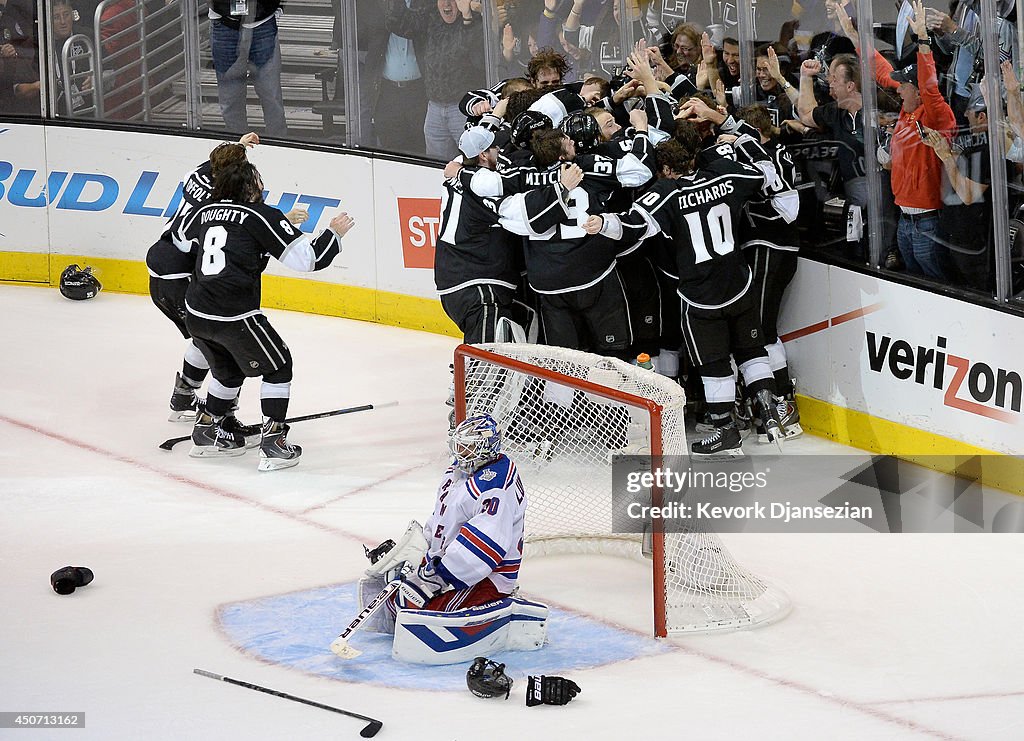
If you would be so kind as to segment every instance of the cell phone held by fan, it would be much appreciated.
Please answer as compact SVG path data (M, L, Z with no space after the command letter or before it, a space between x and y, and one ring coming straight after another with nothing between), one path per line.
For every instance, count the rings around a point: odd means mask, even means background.
M926 133L924 128L920 121L916 119L915 123L919 136L922 141L926 141Z

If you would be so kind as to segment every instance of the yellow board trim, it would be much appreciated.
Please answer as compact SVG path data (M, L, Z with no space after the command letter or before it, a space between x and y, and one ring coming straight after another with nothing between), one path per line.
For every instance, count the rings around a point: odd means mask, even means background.
M810 397L798 394L797 399L800 412L800 424L807 431L845 445L880 454L894 456L948 474L955 474L976 480L983 485L1019 495L1024 495L1024 458L1006 455L895 422L886 420Z
M404 295L386 291L327 283L301 278L263 275L263 306L366 321L419 330L460 338L462 334L444 312L438 300ZM133 261L75 255L52 255L36 253L0 252L0 281L22 283L41 283L56 287L62 270L71 263L92 266L105 291L145 295L149 294L149 277L145 264Z
M801 395L799 401L802 427L807 431L845 445L876 453L896 456L949 474L962 469L965 459L979 457L975 462L979 469L967 473L985 485L1024 496L1024 459L1000 454L962 442ZM366 288L325 283L306 279L264 275L263 281L263 306L354 319L460 337L460 332L442 310L439 301ZM42 253L0 252L0 281L56 285L63 268L72 263L91 265L107 291L147 295L149 278L144 264L132 261L69 255L50 255Z

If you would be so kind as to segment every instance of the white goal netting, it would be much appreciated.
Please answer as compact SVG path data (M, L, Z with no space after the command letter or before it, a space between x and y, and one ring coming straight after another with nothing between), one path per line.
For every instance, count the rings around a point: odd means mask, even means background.
M464 383L456 382L456 398L465 403L465 416L487 413L495 418L503 432L503 450L515 461L527 489L526 542L528 555L589 552L652 558L661 551L663 569L655 568L655 621L658 634L734 629L772 622L784 616L790 607L787 596L736 562L716 534L692 529L666 534L614 532L615 502L625 503L626 497L612 497L612 461L614 455L689 456L683 420L685 397L682 389L669 379L619 360L551 346L510 343L460 347L454 360L464 368ZM517 360L529 367L511 367Z

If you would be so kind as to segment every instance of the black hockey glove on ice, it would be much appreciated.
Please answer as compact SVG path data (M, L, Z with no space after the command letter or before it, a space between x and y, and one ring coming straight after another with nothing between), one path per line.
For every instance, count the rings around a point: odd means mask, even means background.
M541 704L558 705L565 705L581 692L580 687L570 680L562 677L554 676L529 676L526 697L526 706L533 706Z

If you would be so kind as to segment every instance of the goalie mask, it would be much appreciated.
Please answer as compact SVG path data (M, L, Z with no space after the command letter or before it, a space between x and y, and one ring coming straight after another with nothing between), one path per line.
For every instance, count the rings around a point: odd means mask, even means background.
M484 465L497 458L501 452L501 437L495 420L486 414L468 418L456 426L451 432L449 438L449 450L457 467L467 474L471 474Z
M74 300L82 300L94 298L100 291L102 287L99 281L92 273L92 268L88 266L82 268L76 264L72 264L64 269L59 280L59 290L64 297Z
M505 665L500 664L483 657L477 657L467 672L467 685L474 695L485 698L497 697L503 695L507 700L514 681L504 673Z

